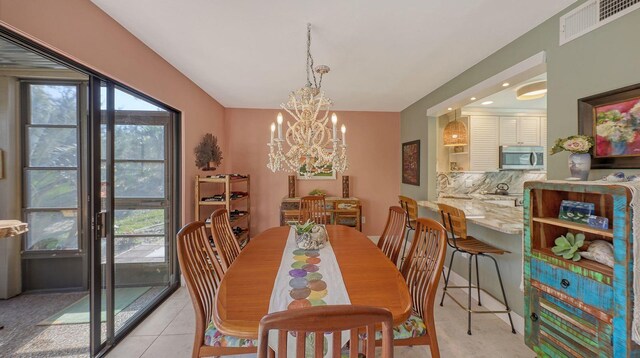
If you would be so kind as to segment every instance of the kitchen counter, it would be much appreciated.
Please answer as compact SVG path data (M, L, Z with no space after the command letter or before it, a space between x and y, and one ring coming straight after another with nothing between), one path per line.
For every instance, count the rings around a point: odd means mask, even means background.
M441 203L456 207L464 211L468 222L500 232L515 235L521 235L523 231L523 211L522 207L511 207L495 204L478 199L472 198L439 198L434 201L418 201L418 206L424 207L433 211L438 212L438 208L437 203Z

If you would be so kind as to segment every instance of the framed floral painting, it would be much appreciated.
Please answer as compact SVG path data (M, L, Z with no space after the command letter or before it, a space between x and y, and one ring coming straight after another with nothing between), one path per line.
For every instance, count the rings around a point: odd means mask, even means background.
M405 184L420 186L420 140L414 140L416 141L407 142L402 144L402 182Z
M593 149L592 169L640 168L640 84L584 98L579 100L579 134L592 136L595 140L595 145Z

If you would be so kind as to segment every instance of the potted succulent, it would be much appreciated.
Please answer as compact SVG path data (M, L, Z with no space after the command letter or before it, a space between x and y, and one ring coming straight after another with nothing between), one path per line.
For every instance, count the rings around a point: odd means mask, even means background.
M194 150L196 158L195 163L198 168L205 171L213 171L220 165L223 158L222 153L217 141L217 138L210 133L205 134L200 142Z
M581 135L575 135L565 138L557 139L551 150L551 155L558 153L562 151L567 151L571 152L568 163L572 178L576 178L580 180L587 180L591 166L591 157L589 152L594 145L594 141L593 137Z

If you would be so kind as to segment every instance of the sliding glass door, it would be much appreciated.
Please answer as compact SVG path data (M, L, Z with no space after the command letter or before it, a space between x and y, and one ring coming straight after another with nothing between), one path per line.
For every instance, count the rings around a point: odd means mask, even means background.
M0 25L0 56L3 60L0 81L0 111L4 116L0 139L7 163L23 167L19 175L13 173L0 186L3 195L11 194L3 203L3 211L29 224L29 231L24 237L20 253L23 289L33 294L11 297L17 309L10 312L16 325L5 325L3 332L16 335L8 355L68 355L101 355L125 335L178 286L175 238L179 221L179 112L174 109L123 85L85 66L42 47ZM86 334L91 333L89 350ZM38 303L38 310L32 308L33 301ZM55 343L46 337L56 337Z
M93 85L95 99L101 106L94 109L94 136L99 136L99 147L95 148L94 158L99 157L94 166L94 188L100 188L98 195L100 199L95 205L94 213L98 226L94 256L94 289L96 293L93 298L96 309L100 307L101 323L95 322L92 328L97 332L92 341L99 347L112 343L125 333L177 284L174 236L177 223L177 185L175 145L176 137L176 114L147 99L112 84L97 80Z

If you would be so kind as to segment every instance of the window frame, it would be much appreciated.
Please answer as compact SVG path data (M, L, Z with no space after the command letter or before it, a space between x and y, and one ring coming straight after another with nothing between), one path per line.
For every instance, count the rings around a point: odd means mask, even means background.
M25 258L72 257L82 255L87 248L81 237L86 229L82 215L84 208L84 194L82 182L86 179L83 175L83 146L82 135L84 128L83 116L87 116L88 95L87 82L82 80L38 79L19 78L20 92L19 108L20 114L20 139L22 143L20 157L22 186L21 191L23 220L27 223L28 215L35 212L60 212L64 210L74 210L76 214L76 224L77 230L76 237L77 247L69 249L41 250L32 250L28 248L28 234L24 236L22 244L22 254ZM29 128L76 128L76 140L77 146L75 167L31 167L29 163ZM76 170L76 186L77 204L75 208L67 207L32 208L27 206L28 200L28 193L27 172L43 170ZM56 85L75 86L77 91L76 114L76 125L64 124L53 125L49 124L31 124L31 87L35 85Z

